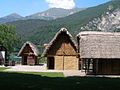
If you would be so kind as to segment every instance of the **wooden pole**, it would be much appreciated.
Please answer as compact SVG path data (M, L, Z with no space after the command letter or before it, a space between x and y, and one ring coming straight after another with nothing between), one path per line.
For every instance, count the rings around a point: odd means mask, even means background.
M98 62L99 60L97 58L96 63L96 73L98 73Z
M89 71L90 63L90 59L88 59L88 73Z
M83 69L83 67L82 69L83 65L83 59L81 59L81 73Z
M65 50L65 43L63 43L63 71L64 69L64 62ZM64 38L64 40L65 40L65 39Z
M87 69L86 62L86 58L85 60L85 74Z
M64 69L64 54L63 56L63 71Z

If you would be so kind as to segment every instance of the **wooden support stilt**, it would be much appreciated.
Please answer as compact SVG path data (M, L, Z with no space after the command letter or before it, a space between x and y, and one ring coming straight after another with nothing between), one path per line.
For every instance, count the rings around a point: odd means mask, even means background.
M98 73L98 62L99 60L97 58L96 63L96 73Z
M81 59L81 73L83 69L83 59Z
M92 71L94 74L94 60L92 58Z
M86 74L87 67L86 62L86 58L85 60L85 72Z
M90 63L90 59L88 59L88 71L89 73Z

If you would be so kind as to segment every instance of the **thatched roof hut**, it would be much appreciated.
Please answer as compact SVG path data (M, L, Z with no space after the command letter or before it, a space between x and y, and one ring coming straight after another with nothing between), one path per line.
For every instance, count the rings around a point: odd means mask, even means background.
M34 52L30 53L23 53L26 54L32 54L36 56L39 56L39 52L37 48L32 42L28 41L27 42L26 41L20 50L17 56L21 56L26 46L26 45L30 45L29 46L32 50Z
M26 41L20 50L18 54L19 57L22 57L22 64L25 65L34 65L38 63L37 58L39 56L39 52L37 48L32 42L28 41L27 42Z
M68 32L66 28L62 28L59 32L57 32L55 36L46 47L42 55L42 57L47 57L47 65L48 69L64 70L78 70L78 65L77 50L77 45L73 39L72 35Z
M120 64L120 33L103 32L87 31L83 32L81 32L77 35L77 39L79 48L79 53L82 65L81 64L81 68L85 67L86 70L87 68L88 72L90 67L92 65L93 72L95 72L97 74L120 74L120 66L119 68ZM90 63L91 61L91 64Z
M79 44L79 49L80 57L83 58L120 58L120 33L117 33L103 32L87 31L85 32L81 32L76 36L80 39L79 42L80 46Z

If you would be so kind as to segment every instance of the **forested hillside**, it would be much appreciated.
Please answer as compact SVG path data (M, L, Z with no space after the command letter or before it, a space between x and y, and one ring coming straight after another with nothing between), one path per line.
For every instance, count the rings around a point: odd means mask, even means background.
M77 33L79 33L81 31L81 27L85 26L86 24L95 18L101 17L103 15L107 12L109 11L110 12L114 11L115 9L119 7L120 3L119 1L113 1L106 3L98 6L89 8L87 9L74 14L67 17L54 20L49 21L41 20L25 20L17 21L9 23L6 24L10 24L16 26L17 32L20 37L21 37L22 41L23 42L27 40L32 41L34 44L42 46L44 43L48 43L53 37L58 30L63 27L67 28L70 33L75 37ZM113 7L110 11L109 8L110 5L113 5L114 9Z

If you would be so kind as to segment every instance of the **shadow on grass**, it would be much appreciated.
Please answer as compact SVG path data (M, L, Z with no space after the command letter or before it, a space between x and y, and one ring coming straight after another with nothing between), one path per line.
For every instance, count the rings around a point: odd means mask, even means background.
M27 89L32 90L30 89L39 90L113 90L113 89L115 90L120 88L120 79L118 78L99 78L83 77L45 77L40 75L28 74L21 73L9 72L0 72L0 89L9 90L29 90Z

